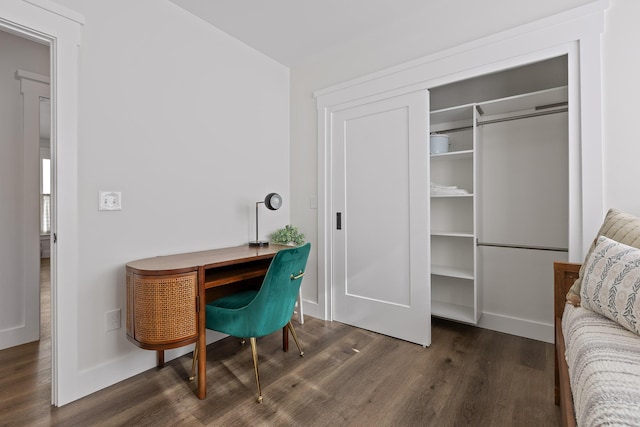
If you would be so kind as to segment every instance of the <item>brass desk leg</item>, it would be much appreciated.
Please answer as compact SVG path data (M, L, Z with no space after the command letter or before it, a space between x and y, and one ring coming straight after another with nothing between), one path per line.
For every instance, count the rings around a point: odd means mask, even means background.
M195 372L197 364L198 356L198 350L199 344L200 343L196 342L193 352L193 358L192 363L191 374L189 378L189 381L193 381L195 377Z

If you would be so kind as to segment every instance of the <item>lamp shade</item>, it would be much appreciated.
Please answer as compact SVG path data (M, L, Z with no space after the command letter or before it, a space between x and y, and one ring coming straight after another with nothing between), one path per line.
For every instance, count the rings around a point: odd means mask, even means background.
M279 209L282 205L282 197L277 193L269 193L266 197L264 202L266 207L271 210L275 210Z

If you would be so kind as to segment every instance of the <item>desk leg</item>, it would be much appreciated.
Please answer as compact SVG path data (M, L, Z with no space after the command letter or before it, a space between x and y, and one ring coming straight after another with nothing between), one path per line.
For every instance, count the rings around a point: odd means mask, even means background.
M197 376L198 380L198 389L197 396L201 399L206 398L206 333L200 335L198 343L198 360L197 358L198 366L198 372Z
M157 368L159 369L164 367L164 350L158 350L157 353Z
M287 326L284 326L282 330L283 350L284 352L288 352L289 344L289 335Z
M197 375L198 381L198 388L197 395L199 399L206 399L206 393L206 327L206 294L204 284L205 273L203 265L198 269L198 284L199 290L198 295L200 296L198 299L198 350L198 371Z

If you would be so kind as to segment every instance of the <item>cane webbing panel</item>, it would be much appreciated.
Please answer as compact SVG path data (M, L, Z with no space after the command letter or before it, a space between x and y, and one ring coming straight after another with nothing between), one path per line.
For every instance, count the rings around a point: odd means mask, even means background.
M196 314L197 272L159 277L134 275L133 281L134 317L134 328L135 338L138 342L153 344L175 341L195 336L197 332Z

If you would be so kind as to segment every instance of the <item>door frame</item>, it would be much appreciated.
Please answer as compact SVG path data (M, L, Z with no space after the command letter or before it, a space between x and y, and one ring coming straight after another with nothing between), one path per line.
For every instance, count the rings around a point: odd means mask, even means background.
M76 390L81 382L78 361L78 268L79 264L78 229L78 137L78 48L81 38L81 27L84 23L84 17L49 0L5 0L0 7L0 29L48 46L50 50L51 107L51 140L52 192L56 195L52 205L52 235L57 235L58 242L51 245L51 357L52 363L51 404L59 406L74 400L82 394Z
M317 107L318 140L318 301L315 306L307 301L308 312L327 320L333 320L333 285L331 281L333 266L332 239L331 172L331 136L332 114L345 108L419 90L423 90L567 54L569 70L569 101L571 106L569 116L569 260L578 262L582 259L604 215L603 186L601 95L601 44L600 37L604 30L604 13L609 4L608 0L601 0L574 9L406 63L315 92ZM588 192L582 192L581 188L589 188Z

